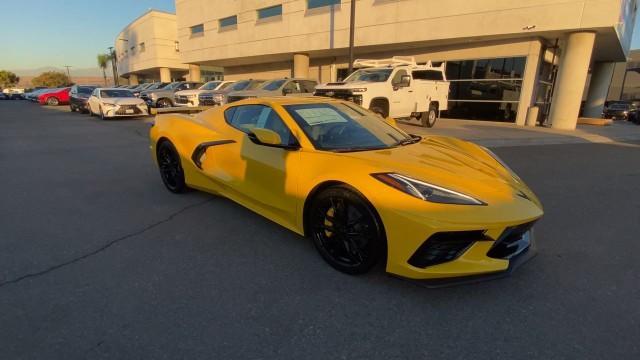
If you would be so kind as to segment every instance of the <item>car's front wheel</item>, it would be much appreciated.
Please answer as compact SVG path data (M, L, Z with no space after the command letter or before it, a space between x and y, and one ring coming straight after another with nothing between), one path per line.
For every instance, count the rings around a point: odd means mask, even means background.
M59 104L59 100L55 97L50 97L46 99L46 104L50 106L57 106Z
M172 102L168 99L164 99L164 98L157 101L157 107L160 108L164 108L171 107L173 106Z
M102 120L106 120L106 118L103 111L102 107L100 105L99 111L100 119Z
M73 104L70 104L69 107L70 107L70 111L72 112L76 112L77 109L76 108Z
M179 154L171 142L167 141L162 141L157 148L157 160L162 180L168 190L174 193L184 193L187 189L183 168L182 168Z
M342 272L350 274L361 274L367 272L385 256L386 250L386 241L383 228L373 207L357 193L344 186L336 186L328 189L316 196L310 208L307 230L321 256L333 267Z

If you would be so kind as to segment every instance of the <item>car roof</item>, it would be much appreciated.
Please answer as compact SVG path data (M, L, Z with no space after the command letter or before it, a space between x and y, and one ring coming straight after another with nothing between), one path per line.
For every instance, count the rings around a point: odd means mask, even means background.
M114 87L108 88L104 88L100 87L102 88L96 88L99 90L129 90L131 89L121 88L112 88Z
M337 99L325 97L315 96L299 96L301 97L293 96L270 96L266 97L251 98L231 103L231 105L253 104L268 103L282 105L309 104L326 103L343 103L346 101Z

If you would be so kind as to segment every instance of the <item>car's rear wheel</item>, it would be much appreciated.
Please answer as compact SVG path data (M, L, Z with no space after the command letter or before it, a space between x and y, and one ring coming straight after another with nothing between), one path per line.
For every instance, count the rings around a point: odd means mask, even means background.
M321 256L333 267L342 272L350 274L359 274L367 272L384 257L386 250L386 242L383 228L373 207L357 193L344 186L336 186L328 189L317 195L309 209L308 232Z
M180 157L177 151L171 142L167 141L163 141L158 145L157 152L157 160L162 180L168 190L174 193L184 193L187 189L183 169L181 165Z
M435 124L437 120L437 107L434 105L430 105L428 111L422 113L420 118L421 124L423 127L432 128Z
M46 99L46 104L50 106L57 106L59 104L59 100L55 97L50 97Z

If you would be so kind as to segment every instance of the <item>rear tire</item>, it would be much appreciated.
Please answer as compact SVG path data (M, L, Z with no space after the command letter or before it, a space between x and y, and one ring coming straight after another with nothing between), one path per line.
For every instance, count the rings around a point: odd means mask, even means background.
M55 106L59 105L59 100L55 97L52 96L52 97L47 98L46 103L47 105L51 106Z
M182 168L179 154L171 142L167 140L158 144L156 155L161 177L166 188L173 193L184 193L188 188L186 185L183 168Z
M437 120L437 108L435 105L431 104L428 111L422 113L420 118L421 124L423 127L432 128L435 124Z
M315 197L309 209L307 233L311 238L316 248L324 260L337 270L352 275L366 273L384 258L386 251L386 242L383 227L375 210L367 201L354 191L344 186L335 186L323 191Z

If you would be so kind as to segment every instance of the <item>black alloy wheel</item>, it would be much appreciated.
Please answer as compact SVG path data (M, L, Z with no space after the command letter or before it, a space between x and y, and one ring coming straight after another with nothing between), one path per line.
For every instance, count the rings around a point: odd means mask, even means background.
M174 193L182 193L186 191L187 187L185 181L184 172L181 164L179 155L171 142L167 141L163 141L158 145L157 154L157 160L162 180L168 190Z
M156 104L158 108L163 108L172 107L173 105L170 100L166 99L162 98L164 99L159 99Z
M386 242L383 229L372 206L353 191L342 185L325 190L315 198L312 204L308 221L308 231L316 248L324 259L335 269L348 274L360 274L365 273L375 266L386 253Z

